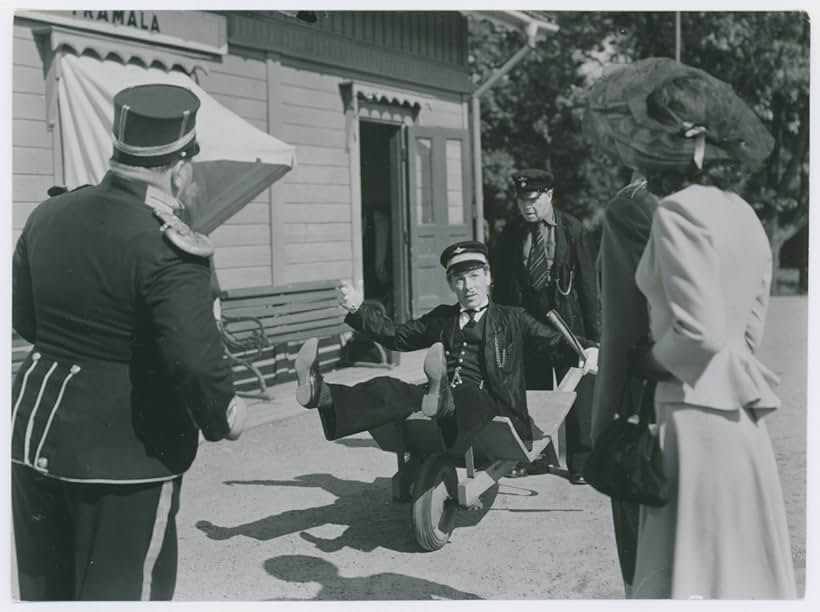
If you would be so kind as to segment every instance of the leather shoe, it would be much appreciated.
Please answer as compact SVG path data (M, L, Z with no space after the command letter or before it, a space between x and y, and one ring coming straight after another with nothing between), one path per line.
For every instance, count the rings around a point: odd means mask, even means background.
M524 477L528 475L528 470L523 462L518 462L508 475L508 477L513 478L517 478Z
M306 408L317 408L330 398L329 391L319 371L318 362L318 339L310 338L301 347L296 357L294 365L298 382L296 393L297 402Z
M438 342L431 346L426 355L423 368L428 381L428 389L422 399L421 410L424 415L430 418L447 416L454 412L452 393L447 376L447 367L443 344Z
M527 469L527 474L539 475L548 474L550 471L550 466L546 458L542 456L540 456L533 460Z
M581 473L575 472L570 474L569 479L570 482L575 485L587 485L587 482Z

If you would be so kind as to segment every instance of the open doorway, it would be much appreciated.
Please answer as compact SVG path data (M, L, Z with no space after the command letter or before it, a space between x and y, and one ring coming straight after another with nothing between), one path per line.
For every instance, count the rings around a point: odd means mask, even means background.
M409 307L407 288L406 257L402 250L403 243L401 239L406 212L403 206L401 146L401 126L396 124L361 121L359 133L360 139L361 211L362 243L362 274L365 300L380 304L388 316L398 322L405 320ZM360 360L397 364L399 360L398 352L380 352L379 359L360 357Z
M401 319L402 305L396 301L402 293L396 273L401 253L399 248L400 244L396 230L401 212L400 198L396 188L400 172L398 157L394 152L400 128L396 125L362 121L360 125L362 244L364 299L381 303L389 317L396 319Z

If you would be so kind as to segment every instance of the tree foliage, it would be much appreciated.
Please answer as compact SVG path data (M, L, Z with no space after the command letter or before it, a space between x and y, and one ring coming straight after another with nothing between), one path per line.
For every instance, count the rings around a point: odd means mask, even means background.
M675 56L675 12L651 12L544 13L560 26L560 32L548 35L534 50L482 97L482 141L486 211L489 217L510 214L511 170L526 167L549 167L556 176L556 203L594 224L597 212L624 181L624 172L582 138L581 127L584 88L600 64L630 61L649 56ZM766 228L776 257L783 243L808 223L809 182L809 22L807 14L798 12L687 12L681 14L682 61L705 70L731 84L742 98L757 112L776 140L775 149L764 167L750 178L742 195L755 206ZM497 28L486 21L470 19L470 62L476 84L484 81L526 42L522 34Z

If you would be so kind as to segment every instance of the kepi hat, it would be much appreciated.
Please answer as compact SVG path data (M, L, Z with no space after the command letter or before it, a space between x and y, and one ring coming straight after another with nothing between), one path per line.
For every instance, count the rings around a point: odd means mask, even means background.
M135 166L154 167L171 163L176 160L189 158L199 153L199 146L196 140L196 115L200 105L198 97L188 89L179 86L163 84L146 84L127 88L117 93L114 98L113 146L113 159L122 163Z
M546 192L553 188L554 177L549 171L540 169L526 169L513 174L513 180L517 193L542 192Z
M667 58L647 58L618 68L603 76L587 91L584 127L586 134L603 149L616 156L626 165L639 170L688 169L693 162L700 168L705 160L735 160L752 169L758 167L772 151L774 141L755 113L740 99L729 85L704 71Z
M482 242L470 240L455 243L445 248L441 255L440 260L441 265L445 268L448 273L452 271L462 271L488 265L488 250L486 245Z

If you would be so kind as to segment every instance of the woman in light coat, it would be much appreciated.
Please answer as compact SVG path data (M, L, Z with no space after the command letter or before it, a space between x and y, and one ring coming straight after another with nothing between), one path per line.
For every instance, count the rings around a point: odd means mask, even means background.
M663 196L653 218L649 241L636 271L636 283L648 301L652 344L640 358L644 371L653 371L660 380L655 393L655 408L666 473L671 485L672 499L663 507L641 507L633 598L795 598L796 592L782 490L764 417L781 404L772 389L777 378L754 356L764 331L771 277L771 252L765 232L751 206L730 189L768 156L774 141L751 110L722 82L704 72L665 58L651 58L622 69L628 71L593 88L590 103L603 145L646 176L649 190Z

